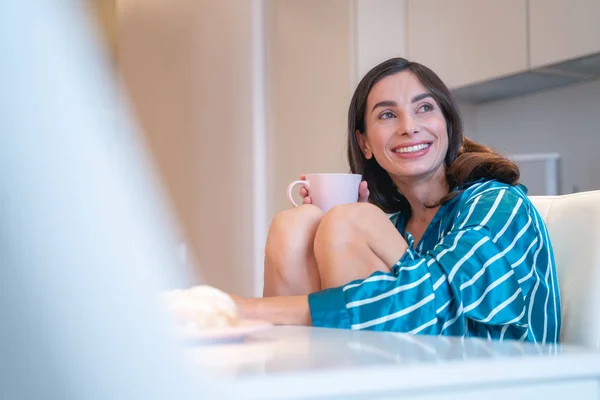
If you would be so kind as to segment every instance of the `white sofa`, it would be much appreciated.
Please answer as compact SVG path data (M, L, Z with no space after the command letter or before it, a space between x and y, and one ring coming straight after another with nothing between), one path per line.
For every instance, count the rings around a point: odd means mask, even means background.
M582 345L600 349L600 190L559 196L530 196L531 200L547 224L551 241L553 245L561 294L562 316L561 342Z

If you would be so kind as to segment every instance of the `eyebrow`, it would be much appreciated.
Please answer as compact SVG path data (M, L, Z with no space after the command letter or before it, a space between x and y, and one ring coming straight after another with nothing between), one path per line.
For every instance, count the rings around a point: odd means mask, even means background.
M422 93L413 97L411 100L411 103L414 103L429 97L433 98L433 95L430 93L425 92L427 93Z
M397 102L389 100L385 100L377 103L373 107L371 112L373 112L376 108L381 107L396 107L398 106ZM431 93L422 93L415 96L411 99L411 103L414 103L429 97L433 97Z

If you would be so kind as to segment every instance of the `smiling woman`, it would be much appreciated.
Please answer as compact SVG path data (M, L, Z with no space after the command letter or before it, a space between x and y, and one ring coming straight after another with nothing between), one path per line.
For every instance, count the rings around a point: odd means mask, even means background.
M465 138L458 109L446 85L425 66L398 57L376 66L360 81L351 102L348 115L348 155L352 173L364 175L358 198L370 201L335 207L325 214L311 204L310 193L305 193L304 206L278 214L272 223L267 241L265 263L265 299L236 299L242 312L248 316L283 324L308 324L339 328L389 330L414 333L486 337L499 340L506 338L539 342L558 342L560 329L560 302L552 248L544 222L527 197L525 188L518 184L519 172L516 165L488 148Z

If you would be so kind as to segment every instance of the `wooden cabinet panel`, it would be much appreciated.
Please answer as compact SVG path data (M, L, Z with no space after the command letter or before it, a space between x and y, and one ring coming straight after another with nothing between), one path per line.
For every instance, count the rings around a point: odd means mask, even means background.
M531 59L531 67L538 67L566 60L583 56L600 51L600 0L529 0L530 49Z
M408 54L410 59L424 64L436 72L451 88L455 88L523 71L527 68L527 25L526 0L408 0L407 8L408 42Z

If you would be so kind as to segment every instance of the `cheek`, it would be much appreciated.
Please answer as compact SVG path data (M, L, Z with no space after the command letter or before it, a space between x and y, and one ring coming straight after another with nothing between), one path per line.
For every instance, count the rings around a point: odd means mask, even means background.
M386 130L380 127L371 130L367 137L367 142L372 150L377 153L383 152L386 144L387 140Z
M435 134L436 136L441 137L445 134L447 137L446 126L446 122L444 118L436 115L436 116L431 118L427 120L425 124L428 131Z
M448 141L448 136L446 123L445 119L441 118L436 118L428 122L427 127L428 131L432 133L437 137L438 141L442 146L443 148L447 147Z
M443 117L439 118L432 119L428 125L429 132L433 133L436 137L438 146L436 158L444 159L447 152L449 142L448 137L446 122Z
M448 149L448 145L449 143L447 134L444 131L443 133L439 138L438 142L439 150L439 154L440 158L445 158Z

